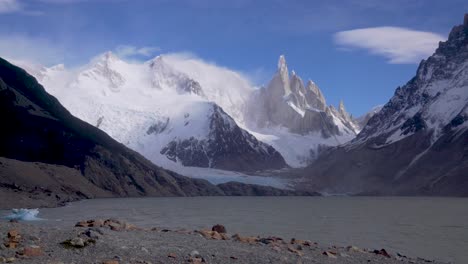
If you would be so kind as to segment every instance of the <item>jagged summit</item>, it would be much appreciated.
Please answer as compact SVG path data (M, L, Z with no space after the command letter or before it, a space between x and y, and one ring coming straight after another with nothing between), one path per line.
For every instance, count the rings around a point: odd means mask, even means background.
M279 71L283 71L288 72L288 70L286 60L284 55L280 55L278 61L278 66L277 66Z
M279 126L288 128L290 132L301 134L319 133L326 138L333 136L343 136L348 135L354 137L357 130L353 120L342 106L339 111L328 109L324 95L316 84L309 80L306 86L300 76L294 71L289 75L288 69L284 55L280 55L278 63L278 70L267 86L262 89L254 100L255 107L258 111L251 111L258 115L254 118L258 126L265 127ZM261 102L260 110L258 106L259 102Z

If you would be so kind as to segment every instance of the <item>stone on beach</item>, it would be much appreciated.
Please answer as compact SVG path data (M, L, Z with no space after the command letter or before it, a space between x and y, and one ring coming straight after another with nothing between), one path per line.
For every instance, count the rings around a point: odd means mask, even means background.
M77 223L76 223L75 227L107 227L114 231L125 231L136 230L140 229L138 228L134 225L115 219L110 219L104 220L96 219L98 220L93 220L81 221Z
M330 258L337 258L337 253L332 251L324 251L322 254Z
M4 243L4 246L8 248L13 248L13 249L18 247L20 243L21 237L21 236L17 230L15 229L11 230L7 233L7 239Z
M38 246L33 245L31 246L25 247L24 249L18 252L18 254L27 257L35 257L44 255L44 253L42 249Z
M300 250L302 249L298 249L291 246L288 246L287 248L289 252L295 253L300 256L304 255L303 254Z
M380 249L382 250L374 250L373 253L379 255L381 255L388 258L392 258L391 257L388 252L384 249Z
M225 226L218 224L216 226L215 224L212 228L212 231L215 231L219 233L226 233L226 230Z
M257 237L243 237L238 234L236 234L231 237L236 241L238 241L242 243L246 243L253 244L259 242L260 239Z
M203 236L204 237L208 239L221 240L229 240L229 238L226 234L222 233L221 234L216 231L204 230L199 230L195 232L197 232Z
M108 261L103 261L102 264L119 264L119 261L115 260L106 260Z
M307 240L300 240L293 238L292 238L290 242L290 244L295 244L305 246L312 246L313 243L311 241Z

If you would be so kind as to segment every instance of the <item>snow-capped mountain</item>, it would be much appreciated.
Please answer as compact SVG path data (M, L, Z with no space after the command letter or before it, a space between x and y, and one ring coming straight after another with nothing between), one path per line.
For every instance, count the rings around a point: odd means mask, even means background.
M269 143L283 155L288 163L294 167L305 166L315 159L320 151L326 147L340 145L354 138L359 130L357 123L345 109L342 101L338 109L332 106L327 106L325 98L322 92L316 84L310 80L304 85L303 80L293 70L290 75L284 55L279 57L277 71L267 86L255 91L251 98L249 106L250 117L247 121L248 127L262 140Z
M323 188L333 192L375 192L389 194L468 195L468 40L468 15L465 15L464 24L453 28L446 42L441 42L433 55L420 63L416 75L406 85L397 88L393 97L373 116L355 139L344 146L336 148L323 155L309 168L304 173L308 182L318 188Z
M47 68L35 65L27 68L51 94L55 96L76 116L100 128L119 141L161 166L183 173L182 166L213 168L240 171L247 171L305 166L315 159L320 151L330 146L335 146L351 140L359 129L351 115L346 112L342 102L337 110L332 106L327 106L324 95L316 84L309 80L305 86L301 78L293 72L289 74L284 56L280 57L277 72L267 87L258 90L246 78L235 72L191 57L178 54L162 55L145 62L126 62L111 52L106 52L79 69L67 69L62 65Z
M170 62L171 58L167 59L161 56L144 63L131 63L123 61L110 51L90 61L91 63L80 69L68 71L62 67L42 70L38 78L48 91L59 99L71 113L105 131L114 138L142 154L156 164L176 170L181 166L191 166L224 169L238 171L250 171L268 169L279 169L287 166L281 155L272 147L260 141L237 125L235 121L218 104L206 98L220 96L222 88L214 96L209 85L203 86L184 72L176 70ZM238 110L228 107L234 114Z

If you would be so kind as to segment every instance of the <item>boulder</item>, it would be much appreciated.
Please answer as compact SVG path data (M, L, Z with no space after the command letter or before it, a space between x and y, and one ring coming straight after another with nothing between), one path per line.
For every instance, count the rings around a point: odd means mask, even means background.
M226 233L226 230L225 226L218 224L216 226L215 224L212 228L212 231L215 231L219 233Z

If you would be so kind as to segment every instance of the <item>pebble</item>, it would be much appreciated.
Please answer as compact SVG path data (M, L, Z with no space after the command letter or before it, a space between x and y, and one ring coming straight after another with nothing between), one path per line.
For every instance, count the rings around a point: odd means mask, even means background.
M200 257L200 253L196 250L193 250L190 254L190 256L196 258L196 257Z
M69 244L72 246L79 248L85 247L85 243L83 239L81 238L74 238L72 239L71 239Z

